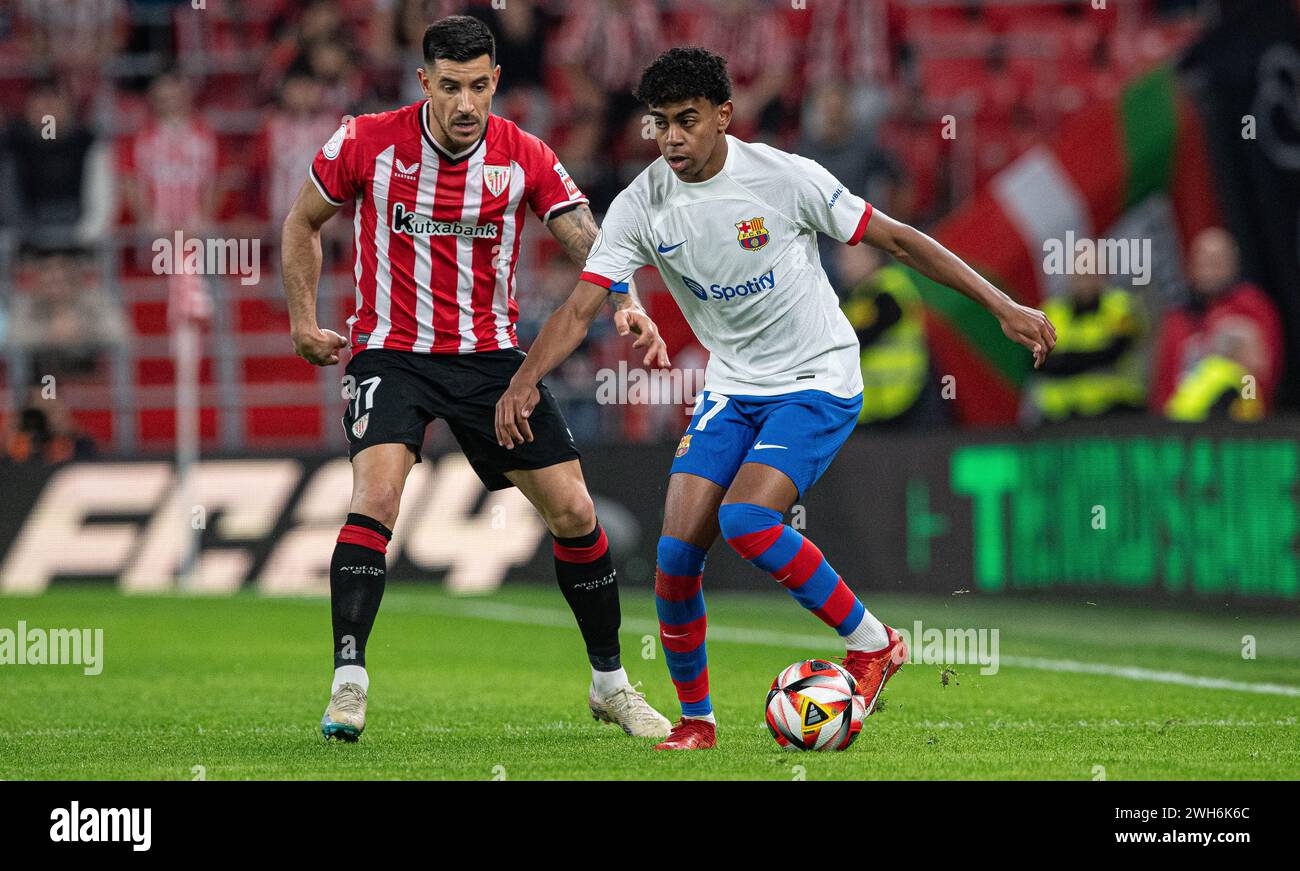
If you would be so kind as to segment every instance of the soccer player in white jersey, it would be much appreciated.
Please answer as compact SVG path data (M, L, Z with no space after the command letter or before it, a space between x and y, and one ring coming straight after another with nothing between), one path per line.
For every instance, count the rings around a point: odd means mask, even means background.
M744 142L725 134L733 112L725 59L699 48L674 48L661 56L642 73L637 96L650 107L661 156L614 200L587 260L581 279L570 298L551 316L497 406L497 434L506 447L525 446L532 437L528 419L539 401L538 382L576 348L609 291L644 265L656 266L691 327L710 355L705 384L672 465L658 550L655 593L665 657L681 703L682 717L659 749L704 749L717 744L705 652L706 617L701 582L706 552L720 533L742 557L773 576L797 601L837 631L846 643L845 668L854 675L868 714L875 712L883 685L907 659L907 648L899 634L868 612L814 544L784 522L782 517L823 473L856 424L863 396L856 337L817 258L818 231L847 244L867 243L984 305L999 321L1007 337L1032 351L1037 367L1055 345L1055 330L1042 312L1017 304L936 241L874 209L814 162L764 145Z

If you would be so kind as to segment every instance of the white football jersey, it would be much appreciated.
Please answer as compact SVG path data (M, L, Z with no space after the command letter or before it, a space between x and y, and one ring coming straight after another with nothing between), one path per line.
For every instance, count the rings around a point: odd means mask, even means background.
M656 266L700 342L710 353L705 388L729 395L774 395L815 388L846 399L863 392L857 338L819 261L816 232L855 245L863 235L873 209L816 162L768 146L727 137L728 153L722 171L705 182L682 183L661 157L650 165L613 201L584 267L583 278L606 287L626 280L642 265Z

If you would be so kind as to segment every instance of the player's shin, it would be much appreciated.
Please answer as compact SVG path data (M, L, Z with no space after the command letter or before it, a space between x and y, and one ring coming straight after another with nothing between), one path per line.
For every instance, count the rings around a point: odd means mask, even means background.
M662 646L670 674L678 695L683 717L713 720L709 689L705 638L707 625L705 606L701 586L706 551L674 538L662 535L658 542L655 598Z
M884 625L865 608L813 543L791 527L783 523L781 514L773 509L747 503L723 504L719 510L719 520L722 532L728 543L741 557L774 577L799 604L810 611L844 638L848 651L876 651L888 646L889 639Z
M616 574L603 528L598 523L588 535L576 537L555 537L553 546L557 582L577 622L584 641L591 666L593 687L598 694L607 694L629 682L621 664L618 634L621 623L621 617Z
M334 690L344 683L355 683L366 689L368 685L365 669L365 649L384 591L386 576L386 547L393 533L379 521L362 514L350 513L338 537L331 562L330 581L335 671Z

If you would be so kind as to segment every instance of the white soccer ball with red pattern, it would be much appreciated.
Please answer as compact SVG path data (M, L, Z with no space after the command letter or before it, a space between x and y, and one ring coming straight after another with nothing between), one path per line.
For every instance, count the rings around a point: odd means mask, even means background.
M856 682L853 676L840 666L823 660L806 660L791 665L782 671L773 682L766 703L766 723L777 743L785 749L821 751L844 750L852 744L860 732L865 715L865 705L862 697L856 694Z

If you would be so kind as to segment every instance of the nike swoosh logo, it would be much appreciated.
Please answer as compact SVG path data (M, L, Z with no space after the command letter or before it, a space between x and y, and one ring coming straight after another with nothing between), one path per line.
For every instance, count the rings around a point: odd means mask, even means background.
M768 444L764 444L760 441L753 445L753 450L774 449L787 449L787 447L778 445Z
M687 240L683 240L682 242L670 246L666 246L662 243L659 243L657 247L659 253L668 253L685 244Z

